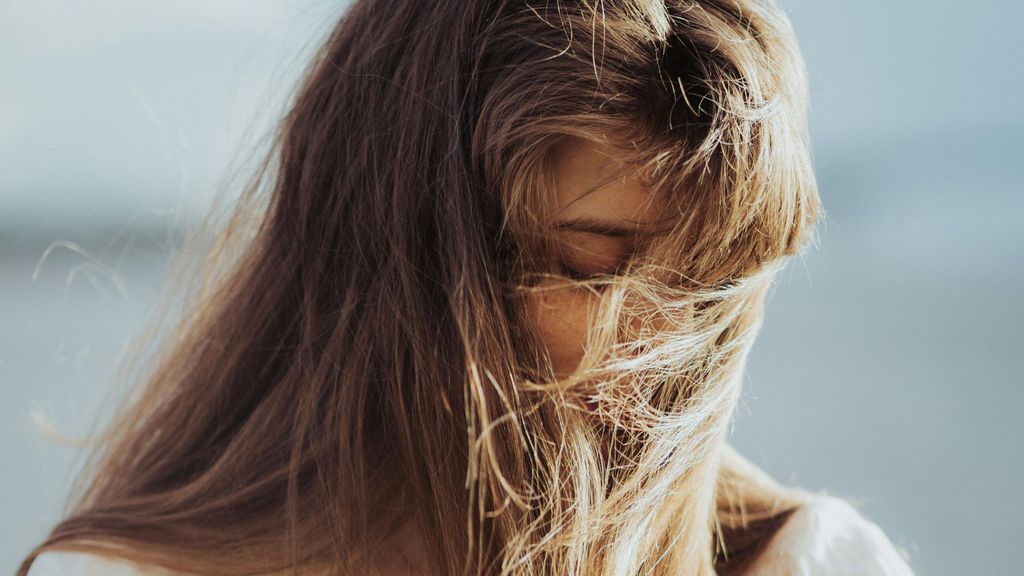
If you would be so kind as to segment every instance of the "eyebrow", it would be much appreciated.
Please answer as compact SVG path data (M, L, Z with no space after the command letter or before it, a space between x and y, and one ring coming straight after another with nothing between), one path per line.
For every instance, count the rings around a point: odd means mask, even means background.
M585 217L580 217L556 222L555 226L558 231L580 232L616 238L649 237L664 234L664 231L648 228L638 223L625 223Z

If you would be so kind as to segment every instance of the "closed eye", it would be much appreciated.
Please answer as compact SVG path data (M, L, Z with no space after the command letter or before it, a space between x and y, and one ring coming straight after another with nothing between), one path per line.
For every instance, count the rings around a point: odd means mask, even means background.
M633 241L626 238L579 232L562 232L561 237L559 258L557 264L561 273L572 280L583 281L610 277L619 274L631 258L634 251Z
M621 274L627 263L625 260L613 269L609 270L582 270L574 265L563 260L558 262L559 273L575 281L579 282L603 279L609 279Z
M608 275L604 273L589 273L576 270L567 265L563 262L559 263L561 273L573 280L578 281L586 281L595 279Z

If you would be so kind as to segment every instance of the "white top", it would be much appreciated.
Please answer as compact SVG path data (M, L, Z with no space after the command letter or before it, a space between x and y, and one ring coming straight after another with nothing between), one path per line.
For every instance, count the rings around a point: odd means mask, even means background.
M748 573L753 576L914 576L907 562L877 525L866 519L848 503L835 497L817 495L795 511L778 531Z
M862 516L849 504L837 498L818 495L796 510L779 530L747 574L754 576L914 576L908 564L879 527ZM85 553L46 551L34 561L28 576L162 576L171 572L158 568L143 568Z
M91 554L75 552L55 551L44 551L33 562L27 576L153 576L171 574L161 568L151 567L144 568Z

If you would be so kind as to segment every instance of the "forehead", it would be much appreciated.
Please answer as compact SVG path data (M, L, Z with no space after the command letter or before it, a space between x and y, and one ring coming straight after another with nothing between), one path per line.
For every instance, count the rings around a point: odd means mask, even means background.
M626 163L626 152L610 145L572 137L555 150L552 169L555 187L557 208L557 221L596 220L620 223L635 223L641 226L653 223L660 214L654 194L642 180L639 171L633 166Z

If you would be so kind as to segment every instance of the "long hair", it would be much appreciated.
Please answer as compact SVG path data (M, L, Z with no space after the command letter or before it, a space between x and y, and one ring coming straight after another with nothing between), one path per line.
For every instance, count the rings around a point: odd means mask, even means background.
M391 0L358 0L348 8L311 66L281 126L275 150L249 195L227 235L243 241L235 253L225 249L138 391L123 406L86 473L88 481L68 515L26 559L19 573L25 575L34 557L46 549L89 551L200 574L366 573L390 550L389 537L410 523L427 538L426 565L433 574L735 574L802 498L765 477L728 448L725 440L746 356L761 322L764 297L775 270L808 241L818 209L805 126L807 83L789 22L772 0ZM615 145L661 205L667 232L647 241L622 274L574 283L601 300L584 357L574 374L558 378L523 309L526 296L565 283L554 262L552 164L555 149L573 138Z

